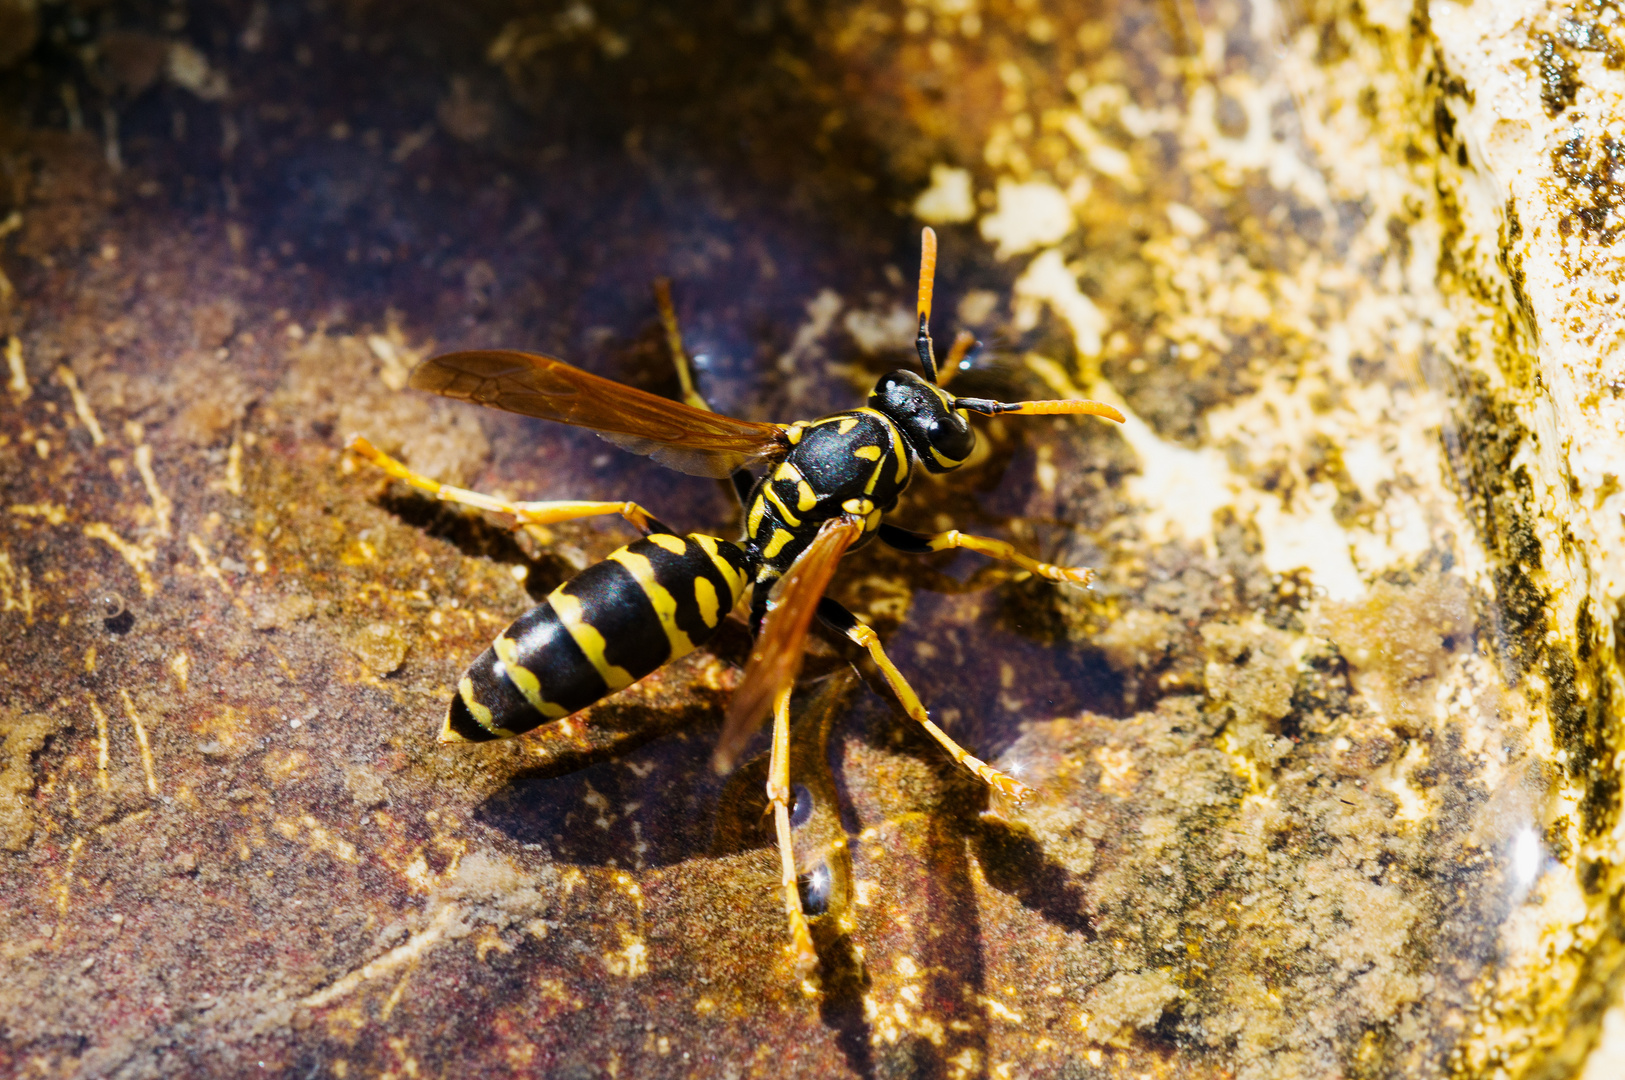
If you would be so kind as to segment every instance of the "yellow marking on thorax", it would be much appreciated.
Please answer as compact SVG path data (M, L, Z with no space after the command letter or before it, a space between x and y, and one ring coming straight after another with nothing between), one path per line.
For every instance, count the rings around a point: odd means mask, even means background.
M899 487L907 483L910 467L910 457L899 428L888 418L883 417L891 434L894 452L898 463L895 481Z
M568 714L563 707L546 700L537 676L519 662L516 642L504 634L493 642L492 648L503 665L506 678L517 688L531 706L549 719L557 719ZM483 715L474 705L470 696L465 695L465 701L482 725L490 728L490 710L480 705Z
M723 577L729 588L731 596L728 606L730 610L743 591L745 582L744 575L740 573L720 554L718 542L714 537L698 534L690 534L690 538L699 544Z
M783 462L773 474L773 480L781 482L794 484L797 494L797 510L804 513L815 508L818 501L817 496L810 484L796 466L788 462ZM791 521L791 525L799 525L800 521ZM782 508L782 501L778 500Z
M860 423L856 417L847 417L839 421L838 430L838 435L845 435L849 433Z
M805 430L808 425L806 421L797 421L784 429L787 440L793 445L798 444Z
M610 691L620 690L635 680L625 668L609 663L605 655L607 643L602 633L585 620L582 602L578 597L562 591L561 585L548 598L564 627L589 661L598 672Z
M881 477L884 467L882 463L877 460L876 466L871 472L865 486L865 495L872 495L877 487L879 478Z
M852 498L844 501L841 505L842 510L850 514L863 515L869 515L875 508L873 501L867 498Z
M670 534L660 533L653 533L644 538L650 542L674 555L685 555L687 548L686 544L682 538Z
M858 458L870 461L878 461L882 454L882 450L879 446L869 445L857 448L853 451L853 455Z
M793 527L800 527L801 520L791 512L771 482L764 486L764 491L766 495L777 507L787 524Z
M628 570L650 601L666 634L671 649L670 660L694 651L695 645L676 623L676 599L657 579L653 565L646 556L622 548L611 554L609 559L618 563Z
M747 516L747 534L754 538L760 529L762 519L765 514L766 508L766 499L759 495L751 507Z
M793 538L793 533L783 529L776 529L772 538L763 551L764 558L769 559L775 558Z
M720 607L718 594L709 579L702 576L696 578L694 584L695 599L702 619L707 626L713 627L717 625Z
M896 482L899 486L905 484L909 476L910 462L909 454L899 428L893 420L883 412L869 407L863 407L854 411L872 414L881 421L890 434L894 453L898 463Z

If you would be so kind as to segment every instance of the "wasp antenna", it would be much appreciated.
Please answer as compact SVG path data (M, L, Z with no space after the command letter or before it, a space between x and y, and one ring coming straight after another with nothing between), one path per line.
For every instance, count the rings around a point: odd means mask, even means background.
M672 300L670 279L662 277L655 280L654 289L657 306L670 353L679 378L681 394L685 403L705 411L712 411L709 405L697 391L693 377L691 362L683 343L680 328Z
M919 330L916 341L916 348L927 378L932 383L938 382L938 372L929 327L934 287L934 279L937 257L937 239L934 230L928 226L922 230L922 249L919 280L917 309Z
M1119 410L1104 402L1080 399L1045 400L1009 403L979 398L955 398L955 407L983 415L993 416L1010 414L1031 415L1093 415L1124 424L1125 418Z
M1029 415L1093 415L1124 424L1126 418L1118 409L1104 402L1080 399L1063 399L1009 403L1001 412Z
M939 385L944 386L958 373L960 366L971 351L981 345L969 330L961 330L957 335L942 366Z

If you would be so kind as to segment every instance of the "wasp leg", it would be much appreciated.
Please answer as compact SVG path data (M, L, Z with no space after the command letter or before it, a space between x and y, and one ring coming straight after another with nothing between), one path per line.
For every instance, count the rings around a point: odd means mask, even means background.
M699 392L693 372L692 362L683 343L680 327L672 300L669 279L661 277L653 283L657 306L669 349L679 380L682 400L688 405L706 411L714 411L703 395ZM747 469L737 469L728 477L742 509L745 505L756 480Z
M922 554L951 549L964 549L1016 565L1036 575L1053 581L1089 585L1095 573L1090 569L1059 566L1035 560L1019 552L1007 542L991 538L971 535L954 530L933 534L916 533L883 523L878 530L879 538L889 546L907 553Z
M818 614L821 620L867 651L908 715L917 722L959 763L999 793L1012 799L1018 807L1033 792L1030 787L990 766L967 752L932 721L918 696L886 654L875 632L837 602L826 598L819 603Z
M634 502L564 501L536 502L510 502L477 492L444 484L412 471L399 461L379 451L363 438L355 437L348 446L349 450L371 462L392 477L429 493L442 500L514 517L520 525L545 525L595 516L619 514L642 533L672 532L646 510Z
M751 599L748 626L753 640L759 634L768 609L768 603L773 589L780 579L779 575L764 567L759 571L752 585Z
M679 379L682 399L688 405L706 411L713 411L707 401L697 390L690 359L684 347L679 325L671 297L670 279L660 278L653 283L658 310Z
M818 963L807 919L802 908L796 861L793 853L790 818L791 788L789 778L790 752L790 725L789 706L791 687L786 686L778 695L774 703L774 726L766 792L774 814L777 840L781 861L781 880L788 923L793 961L797 977L804 980L813 975Z

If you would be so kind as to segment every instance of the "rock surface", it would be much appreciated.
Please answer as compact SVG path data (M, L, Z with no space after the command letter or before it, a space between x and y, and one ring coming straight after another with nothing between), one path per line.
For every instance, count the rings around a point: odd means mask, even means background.
M1089 1076L1611 1076L1620 1072L1620 602L1625 593L1617 187L1624 31L1608 5L1065 5L1042 0L838 4L247 6L26 5L40 43L1 71L0 300L0 913L0 1072L8 1075ZM339 451L354 432L442 479L526 498L636 498L683 528L734 530L729 496L574 432L405 392L410 365L439 347L537 348L658 393L675 391L648 285L670 275L704 388L723 412L785 420L848 405L908 353L918 224L942 232L938 334L967 325L987 343L953 388L1014 398L1081 393L1121 403L1127 425L1001 419L961 475L917 484L896 516L906 526L977 530L1100 572L1093 592L1067 591L963 559L854 553L833 590L869 620L954 736L1041 791L1023 811L996 805L876 694L837 675L808 683L794 764L812 807L801 850L830 869L816 986L790 977L757 759L719 781L707 758L744 646L735 634L559 727L458 754L432 742L459 671L526 603L627 538L613 521L516 532L392 487ZM838 673L842 657L820 644L808 675Z

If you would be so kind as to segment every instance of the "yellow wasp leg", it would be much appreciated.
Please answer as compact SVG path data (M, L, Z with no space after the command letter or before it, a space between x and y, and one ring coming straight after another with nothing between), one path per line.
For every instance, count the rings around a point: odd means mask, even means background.
M818 964L818 957L814 948L808 923L802 908L798 883L797 866L793 852L790 819L790 801L792 796L789 778L790 752L790 721L789 706L791 686L779 691L774 703L774 726L766 792L773 811L781 862L781 880L791 942L790 947L797 977L804 980L812 975Z
M1053 581L1089 585L1094 575L1091 569L1059 566L1039 561L1022 554L1010 543L996 539L966 534L955 529L919 537L933 551L956 549L969 550L1002 561L1012 563L1036 575Z
M967 752L932 721L918 696L886 654L873 629L854 619L849 627L842 628L847 637L868 652L909 716L917 722L958 762L996 791L1012 799L1018 806L1034 792L1030 787L990 766Z
M654 285L657 305L669 348L679 379L682 399L688 405L706 411L712 411L708 403L698 392L693 377L690 359L684 347L679 326L671 296L669 279L659 278Z
M402 463L376 449L364 438L354 437L347 449L374 464L390 476L427 492L442 500L514 517L522 525L544 525L595 516L619 514L642 533L655 531L656 521L649 512L634 502L565 501L537 502L508 502L481 493L444 484L412 471Z

